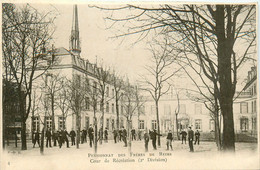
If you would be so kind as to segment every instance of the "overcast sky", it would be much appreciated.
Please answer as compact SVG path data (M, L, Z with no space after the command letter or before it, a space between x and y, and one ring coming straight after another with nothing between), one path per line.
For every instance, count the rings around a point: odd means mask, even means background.
M148 63L148 58L152 55L147 49L147 45L145 40L134 45L133 44L137 38L137 36L128 36L125 38L111 39L115 34L112 29L107 29L109 24L103 18L107 16L107 13L98 9L94 8L90 8L87 4L78 4L78 9L79 25L81 45L81 57L88 60L93 63L95 62L97 57L98 62L103 62L107 66L113 66L122 75L127 74L132 81L138 79L138 75L142 74L144 70L143 66ZM56 30L54 35L55 47L63 47L69 50L69 40L72 24L73 4L56 4L52 5L46 4L34 4L33 6L41 10L51 10L55 9L59 14L55 20ZM241 83L245 78L249 69L247 65L247 68L241 71L241 76L239 77L238 90Z

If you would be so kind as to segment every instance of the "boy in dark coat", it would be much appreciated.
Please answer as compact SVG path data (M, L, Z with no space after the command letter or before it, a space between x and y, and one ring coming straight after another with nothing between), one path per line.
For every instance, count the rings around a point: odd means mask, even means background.
M182 138L182 145L184 140L186 145L186 140L187 132L184 130L182 130L180 134L181 134Z
M123 146L126 147L127 147L127 138L126 140L127 136L127 133L126 128L125 130L123 126L122 129L122 137L125 145Z
M90 147L92 147L92 143L94 138L94 131L92 127L92 126L91 124L88 130L89 139L90 143Z
M192 129L191 128L190 126L188 132L188 136L189 144L190 152L194 152L193 145L194 133Z
M51 139L52 135L50 129L47 129L46 132L46 147L49 147L47 146L52 147L51 144Z
M200 134L198 130L196 130L195 135L195 141L194 145L196 145L197 142L198 144L199 145L200 138L199 140L200 136Z
M69 132L71 133L69 134L71 138L71 144L72 142L71 146L75 145L75 138L76 134L74 130L73 129Z
M147 129L144 135L145 148L145 152L148 152L148 148L149 138L149 134L147 133Z
M173 150L172 145L173 136L171 130L169 130L168 134L166 140L167 138L167 150L169 150L169 145L171 148L171 150Z
M39 148L40 146L40 141L39 143L40 135L38 130L34 132L33 144L33 148L34 148L36 143L37 141Z
M113 132L114 138L114 142L117 143L117 136L118 134L116 129L115 128Z

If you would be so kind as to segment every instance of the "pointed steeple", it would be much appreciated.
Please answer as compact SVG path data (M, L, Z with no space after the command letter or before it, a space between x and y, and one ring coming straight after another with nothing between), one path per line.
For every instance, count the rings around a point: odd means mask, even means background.
M80 54L81 50L80 46L79 33L78 18L78 14L77 5L74 5L73 8L73 13L72 28L70 38L70 50L73 54L78 55Z

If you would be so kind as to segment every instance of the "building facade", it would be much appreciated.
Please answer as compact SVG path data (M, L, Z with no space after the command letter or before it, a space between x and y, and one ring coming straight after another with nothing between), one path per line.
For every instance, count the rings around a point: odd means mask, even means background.
M44 116L46 120L46 124L47 128L51 128L55 123L55 129L58 130L65 128L69 131L76 128L76 116L71 109L68 109L65 117L61 108L55 105L54 110L55 114L54 116L54 120L52 120L51 110L50 106L51 104L49 100L45 101L45 89L52 84L53 77L65 77L69 81L73 82L75 80L83 85L87 77L89 84L97 84L98 80L96 74L97 69L101 69L95 64L91 63L87 60L84 60L81 56L81 51L79 34L78 17L77 7L78 6L74 5L73 10L73 21L71 33L70 38L70 48L69 50L63 47L54 50L53 55L48 57L54 57L54 61L47 61L47 64L52 64L49 62L54 62L44 75L36 81L34 86L35 96L37 108L33 110L27 122L28 133L31 133L32 131L41 130L44 126ZM115 91L114 87L111 82L107 82L106 86L105 95L104 112L105 110L104 119L104 128L107 128L111 133L116 127L116 112ZM80 125L81 129L87 129L94 121L94 116L93 109L90 104L90 100L87 96L81 106ZM126 120L122 113L124 112L124 110L121 103L119 101L119 110L120 114L119 121L119 127L126 126ZM97 113L96 113L98 128L100 127L101 119L101 107L99 102L97 109Z

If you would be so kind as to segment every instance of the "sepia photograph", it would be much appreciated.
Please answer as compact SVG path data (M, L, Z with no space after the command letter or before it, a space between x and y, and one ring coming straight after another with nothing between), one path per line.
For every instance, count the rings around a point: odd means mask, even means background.
M15 1L1 3L2 24L1 83L1 135L0 139L1 149L0 170L25 170L118 169L193 169L260 169L259 146L259 95L258 64L258 2L247 3L185 2L162 1L158 2L95 2L91 1L37 2L30 3Z

